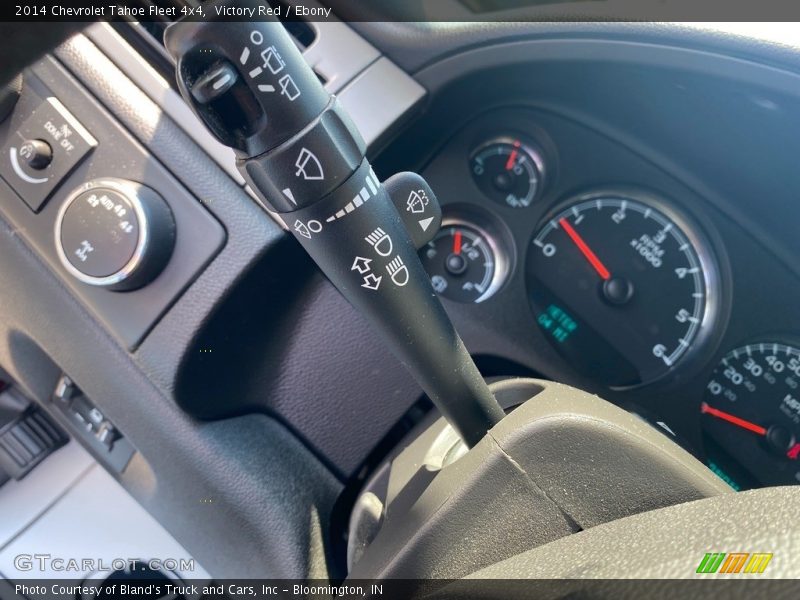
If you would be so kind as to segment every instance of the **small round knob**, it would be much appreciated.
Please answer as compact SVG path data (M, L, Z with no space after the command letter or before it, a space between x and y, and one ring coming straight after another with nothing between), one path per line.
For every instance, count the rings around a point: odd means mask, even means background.
M51 146L45 141L38 139L24 141L19 150L19 155L25 162L29 166L33 169L40 170L44 169L52 163L53 153Z
M627 279L623 277L615 277L604 281L602 288L603 296L607 302L616 305L622 305L627 303L634 296L634 288L632 283Z
M162 271L171 256L175 241L175 225L172 213L164 199L153 190L143 185L122 179L107 178L88 182L73 192L63 203L56 219L55 238L57 252L63 265L69 273L86 284L118 290L131 290L150 282Z

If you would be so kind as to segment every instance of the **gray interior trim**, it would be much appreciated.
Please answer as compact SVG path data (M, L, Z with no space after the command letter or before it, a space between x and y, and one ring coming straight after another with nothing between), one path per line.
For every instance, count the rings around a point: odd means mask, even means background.
M33 518L24 520L25 527L14 537L0 543L0 575L15 580L64 577L65 571L52 570L52 564L45 569L20 570L15 567L16 555L44 553L53 557L81 559L103 560L107 566L116 558L191 560L190 554L102 468L77 443L72 442L39 465L30 476L16 483L7 494L4 487L0 491L0 509L4 516L16 516L27 508L23 504L31 500L47 502L47 508ZM195 560L194 569L177 573L184 578L208 580L209 574ZM71 577L87 577L94 571L66 572ZM64 490L59 484L68 477L70 482Z
M73 83L52 58L45 58L31 69L34 76L28 77L28 88L19 102L17 112L6 124L13 133L21 116L35 109L43 96L60 98L75 120L92 131L98 142L97 150L89 154L76 169L62 180L50 199L38 213L33 213L8 190L9 202L3 204L3 213L32 247L62 276L64 283L126 347L135 348L146 333L198 272L202 270L225 243L224 228L159 163L151 160L147 152L132 140L114 120L113 116L105 114L89 96L75 88ZM121 294L79 280L60 256L55 234L57 220L66 198L73 190L94 179L104 179L110 176L136 180L145 184L165 198L171 208L171 215L165 215L165 222L174 221L177 232L171 256L162 273L146 286ZM140 118L152 106L142 103L137 106ZM85 37L79 36L69 41L67 45L83 40L89 47L95 48ZM113 82L124 94L125 82L118 80ZM0 188L7 190L5 183L0 182Z
M304 57L309 64L325 81L325 87L329 92L336 94L366 68L381 57L380 52L345 24L337 21L325 21L308 24L315 29L316 37L313 43L304 52Z
M425 89L388 59L384 57L376 61L339 94L339 98L345 109L353 118L369 148L374 149L385 137L426 95Z
M41 515L96 464L91 457L78 443L73 441L55 452L29 473L26 477L19 481L10 480L0 487L0 513L3 517L0 521L0 550Z
M228 236L224 249L152 330L136 352L136 359L149 378L174 399L178 395L177 378L186 364L191 362L199 338L236 287L253 269L266 275L269 286L286 286L290 280L282 280L293 268L304 279L315 273L290 250L292 242L282 246L285 234L199 147L96 46L84 36L60 48L57 56L74 75L224 224ZM289 347L283 341L283 330L266 329L254 334L266 341L254 343L250 351L263 351L259 369L244 380L250 388L243 390L254 409L280 415L344 477L353 472L382 437L419 396L419 388L403 368L390 368L379 383L353 376L353 382L339 377L341 365L330 357L325 343L350 344L364 373L394 360L378 338L367 331L357 336L343 336L344 332L364 329L360 315L322 278L314 275L303 292L303 312L285 324L293 329ZM356 428L344 437L333 415L361 410L368 404L372 426ZM270 261L301 261L294 267L282 263L274 266L271 277L263 263ZM337 398L338 402L299 402L298 397ZM231 400L219 397L220 409L241 403L242 398ZM309 381L309 368L318 376ZM337 383L332 390L329 374ZM276 311L291 310L281 306Z

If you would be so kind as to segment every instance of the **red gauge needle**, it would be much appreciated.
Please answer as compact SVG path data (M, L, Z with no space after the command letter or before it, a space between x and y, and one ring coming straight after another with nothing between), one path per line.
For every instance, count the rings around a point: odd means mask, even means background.
M461 253L462 243L462 231L456 231L454 235L453 250L454 254L458 255Z
M796 443L787 451L787 457L793 460L797 460L800 453L800 443Z
M515 141L513 144L513 149L509 156L505 165L505 170L509 171L513 168L516 158L518 155L518 150L521 144L520 141Z
M611 276L610 272L595 254L584 240L566 219L563 216L558 222L575 244L584 256L603 280L608 280Z
M763 427L743 419L721 410L714 408L703 402L701 405L701 413L710 415L719 418L737 426L750 431L759 435L766 435L767 429Z

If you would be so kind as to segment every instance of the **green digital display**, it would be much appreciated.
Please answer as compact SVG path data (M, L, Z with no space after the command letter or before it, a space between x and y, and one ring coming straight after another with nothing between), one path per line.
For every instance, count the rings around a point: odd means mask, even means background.
M560 343L564 343L578 328L577 322L573 319L562 309L554 304L550 304L539 316L537 320L542 329L550 334L554 339Z
M708 465L709 469L733 489L736 491L741 491L741 487L717 465L713 462L709 462Z

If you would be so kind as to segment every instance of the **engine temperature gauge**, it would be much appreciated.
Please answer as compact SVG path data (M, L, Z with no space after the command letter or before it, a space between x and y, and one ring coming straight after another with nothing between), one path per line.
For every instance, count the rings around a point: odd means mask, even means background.
M436 237L420 250L420 258L430 276L434 290L440 295L454 301L466 303L479 303L493 295L501 285L507 272L507 262L499 251L495 242L485 231L470 223L446 219Z
M543 162L540 154L531 146L514 137L500 137L485 143L472 155L470 165L474 180L482 192L497 203L513 208L526 208L535 200L541 187L543 175Z

